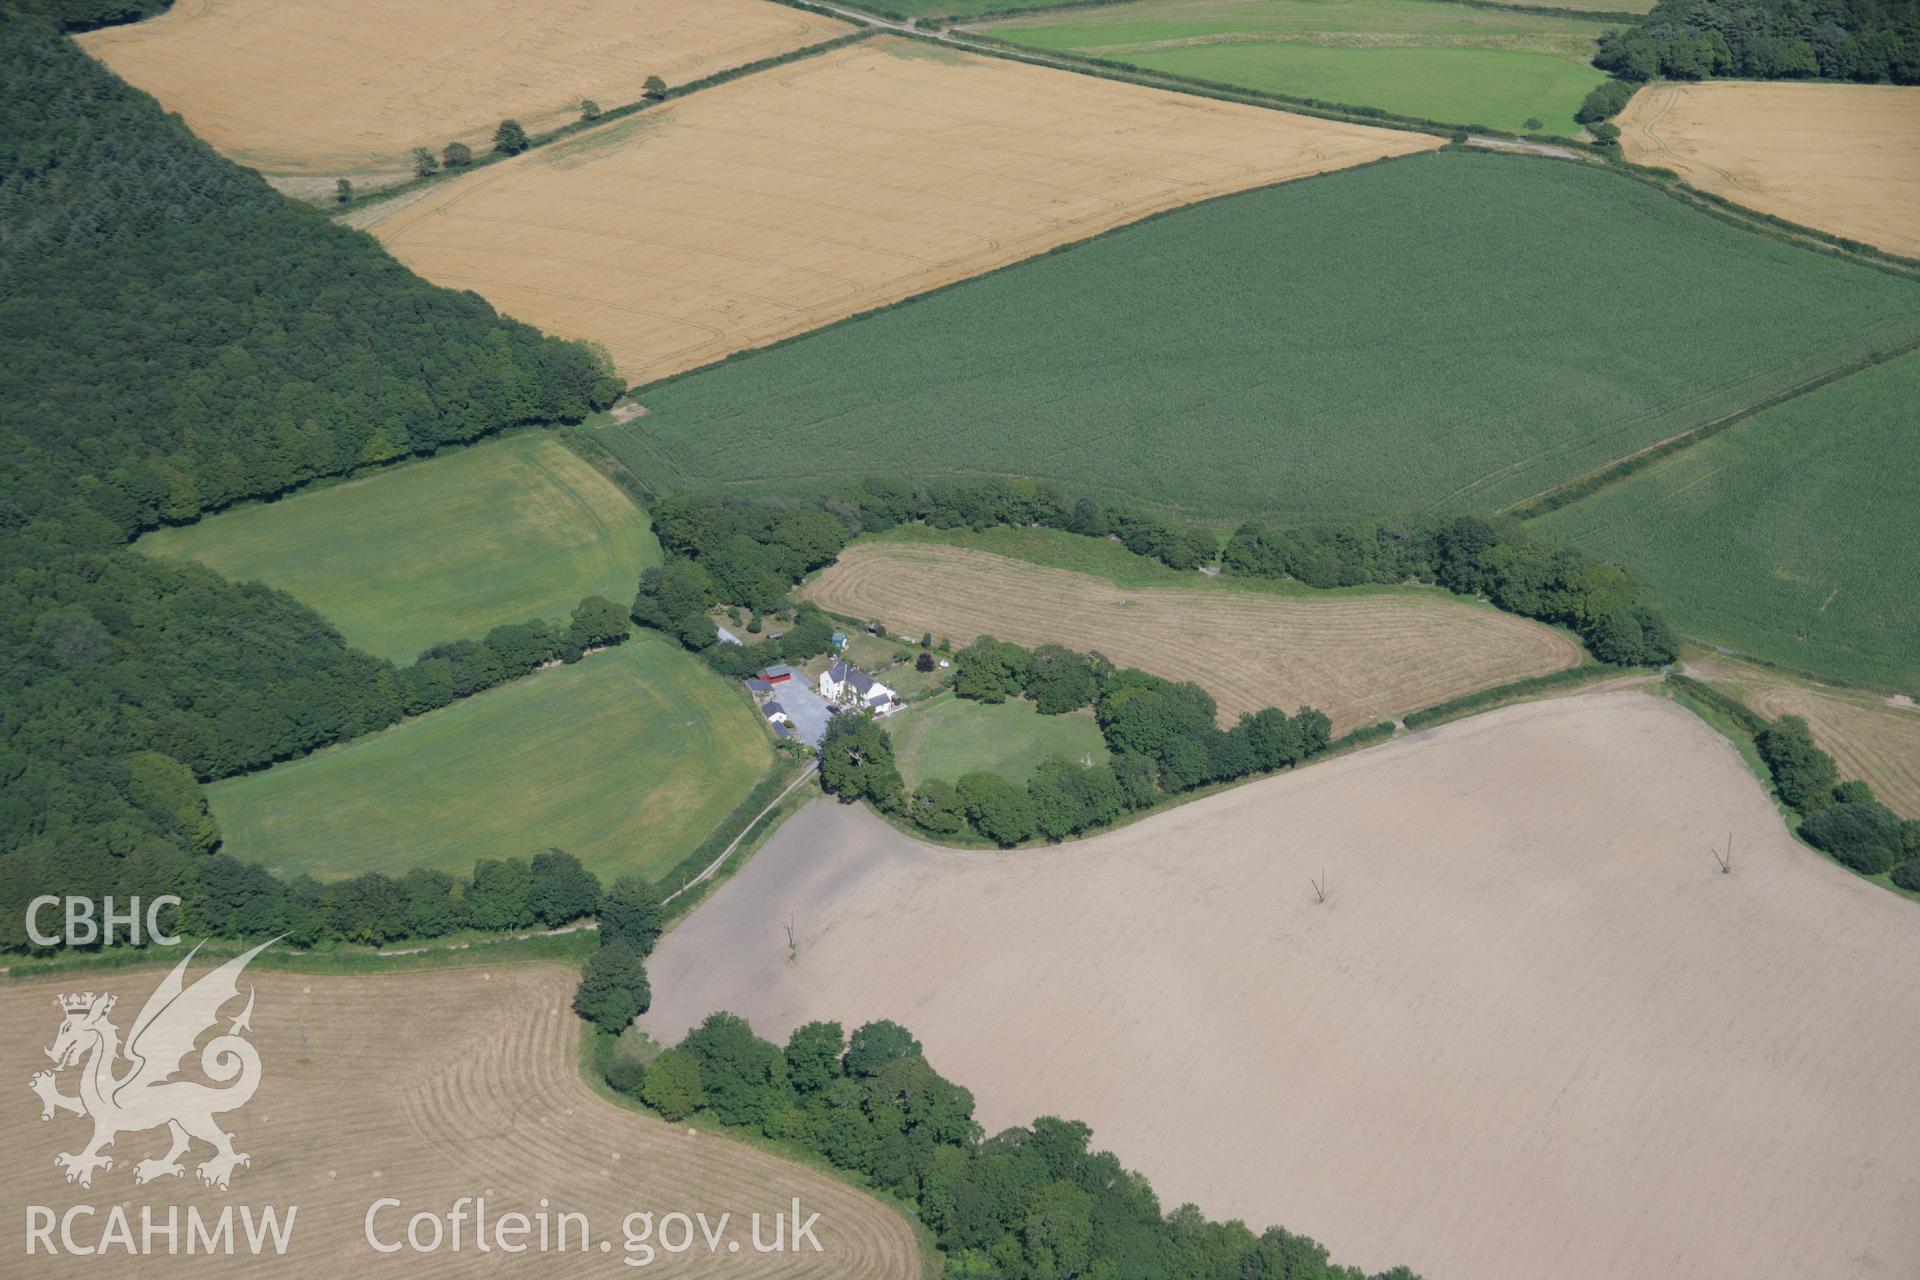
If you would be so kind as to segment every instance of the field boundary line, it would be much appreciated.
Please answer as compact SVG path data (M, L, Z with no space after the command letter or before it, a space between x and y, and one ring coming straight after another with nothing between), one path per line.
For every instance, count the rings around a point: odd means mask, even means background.
M1912 339L1893 347L1875 351L1750 404L1629 454L1507 506L1499 513L1523 521L1535 519L1584 499L1629 476L1765 412L1871 368L1920 351L1920 339Z
M1339 168L1226 192L1165 209L1052 246L1023 258L864 310L813 328L782 337L757 346L744 347L705 363L631 386L624 397L637 402L643 394L727 365L769 353L814 337L901 308L908 307L1059 254L1071 252L1168 217L1277 188L1336 178L1432 153L1445 147L1390 155ZM1016 476L1021 473L969 469L951 474ZM759 483L772 483L796 473L782 469L780 475L757 478ZM634 426L639 417L622 424L589 430L601 432ZM820 475L838 476L844 473L831 469Z
M964 28L998 23L1021 18L1041 18L1052 14L1087 9L1120 7L1129 0L1067 0L1067 3L1022 5L974 14L939 15L933 19L943 24ZM1542 16L1588 19L1598 22L1637 25L1646 21L1649 15L1620 10L1590 10L1521 3L1508 3L1501 0L1434 0L1439 3L1451 3L1469 7L1497 11L1510 11ZM888 9L884 15L897 20L908 20L902 15Z
M893 18L820 0L773 0L792 7L864 24L867 31L887 34L987 56L1161 90L1346 123L1447 137L1471 128L1508 137L1503 131L1474 125L1455 125L1363 107L1292 96L1136 67L1131 64L1074 53L1032 48L975 30L972 25L922 28L907 20Z
M598 439L594 429L582 423L563 428L556 432L556 438L586 464L601 474L624 493L644 513L660 495ZM617 422L599 430L626 425Z
M461 177L617 123L645 111L730 82L868 40L883 28L861 23L851 32L712 74L668 89L660 98L646 97L605 110L592 120L573 121L543 133L529 135L527 148L511 156L492 150L481 153L457 170L442 169L366 193L332 207L308 201L328 210L328 218L337 221L405 195L416 198L436 184ZM857 22L846 13L831 12L817 6L774 0L789 7Z
M679 888L660 899L663 906L713 876L727 861L738 847L764 818L804 782L814 775L818 768L817 758L807 764L791 783L785 788L754 817L714 860Z

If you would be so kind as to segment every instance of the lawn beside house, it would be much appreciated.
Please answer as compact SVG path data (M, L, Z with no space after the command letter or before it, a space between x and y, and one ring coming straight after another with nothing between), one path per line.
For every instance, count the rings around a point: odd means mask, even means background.
M952 781L971 771L995 772L1017 783L1025 783L1049 757L1060 756L1077 761L1089 756L1100 763L1110 755L1090 710L1050 716L1038 715L1033 703L1022 700L998 704L972 703L945 692L889 718L884 724L894 743L896 760L903 779L911 787L934 777Z

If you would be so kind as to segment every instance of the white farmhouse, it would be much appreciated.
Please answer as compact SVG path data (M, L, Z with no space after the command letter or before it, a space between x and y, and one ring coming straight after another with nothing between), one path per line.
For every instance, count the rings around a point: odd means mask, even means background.
M898 705L896 692L841 659L832 664L820 677L819 687L822 697L832 704L863 706L880 714L887 714Z

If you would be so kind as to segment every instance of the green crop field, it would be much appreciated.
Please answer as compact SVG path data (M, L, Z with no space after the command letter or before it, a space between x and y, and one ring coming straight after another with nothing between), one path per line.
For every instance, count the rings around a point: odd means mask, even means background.
M583 596L597 593L627 604L642 570L661 561L649 520L616 486L550 435L527 433L222 514L144 536L137 546L150 554L196 559L234 580L259 580L286 591L326 616L352 644L384 657L407 662L433 643L480 636L497 624L565 616Z
M1090 711L1048 716L1039 716L1031 702L1021 700L998 704L982 704L943 694L928 702L915 705L885 721L903 779L912 787L934 777L952 781L969 772L989 771L1023 784L1045 760L1058 755L1076 761L1090 755L1097 763L1109 757L1104 739Z
M846 476L1025 475L1085 493L1220 517L1259 512L1328 519L1422 509L1494 510L1877 350L1920 336L1920 290L1914 283L1730 226L1634 180L1583 164L1447 150L1251 192L1179 211L899 306L641 390L650 414L606 431L602 439L646 481L667 490L727 484L762 493L819 493Z
M1076 53L1181 76L1454 124L1578 136L1573 114L1586 94L1606 77L1590 63L1607 24L1579 17L1504 11L1429 0L1141 0L1137 3L1067 10L1014 19L984 28L989 34L1035 48Z
M573 666L546 671L345 746L206 788L228 852L286 874L310 873L325 878L426 866L465 874L478 857L529 856L551 845L570 850L605 879L629 869L657 875L689 852L750 790L772 759L769 741L757 718L720 677L673 644L646 634Z
M1920 404L1920 355L1906 355L1783 404L1538 520L1542 529L1630 565L1677 627L1701 640L1829 677L1883 685L1920 695L1920 460L1914 408Z

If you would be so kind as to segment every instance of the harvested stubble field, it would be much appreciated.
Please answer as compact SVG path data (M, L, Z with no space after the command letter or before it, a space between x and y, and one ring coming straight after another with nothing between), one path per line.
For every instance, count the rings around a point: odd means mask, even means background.
M1553 536L1629 565L1673 623L1689 636L1751 656L1836 678L1920 695L1920 505L1913 478L1920 473L1920 433L1914 429L1914 406L1920 403L1920 353L1909 353L1788 401L1555 511L1534 523ZM1920 290L1909 303L1920 315Z
M555 845L573 853L605 879L629 870L656 876L690 852L752 788L772 758L766 732L728 683L671 642L649 633L569 667L544 671L347 744L207 788L228 852L286 875L308 873L327 879L377 870L397 875L418 865L466 875L478 858L525 857Z
M252 1160L225 1195L206 1191L192 1173L135 1186L133 1162L165 1153L166 1130L123 1135L111 1150L115 1163L85 1192L64 1183L51 1155L83 1144L87 1125L69 1114L44 1124L24 1086L58 1027L57 993L104 987L121 995L115 1018L124 1032L164 970L122 971L17 983L0 990L0 1069L21 1095L0 1111L0 1139L12 1156L0 1176L0 1200L10 1207L7 1250L24 1254L22 1204L99 1206L99 1216L79 1220L79 1232L102 1229L109 1205L125 1205L138 1241L141 1206L182 1213L182 1256L155 1255L130 1266L117 1250L98 1257L35 1257L21 1273L46 1278L117 1273L159 1278L206 1276L221 1263L184 1255L187 1207L214 1218L227 1205L298 1207L287 1255L224 1261L248 1277L330 1280L386 1265L409 1277L622 1274L622 1219L632 1211L731 1213L741 1253L707 1257L704 1246L657 1267L676 1276L918 1280L921 1264L912 1228L899 1214L831 1177L721 1137L688 1131L617 1106L594 1093L579 1074L580 1023L568 1006L578 976L569 967L518 965L346 977L249 970L242 982L257 989L252 1039L262 1058L262 1085L247 1106L220 1118ZM375 1220L383 1240L403 1239L408 1215L422 1210L444 1215L459 1196L487 1196L489 1214L574 1211L587 1215L595 1253L475 1253L469 1220L461 1250L383 1258L364 1243L363 1220L374 1201L393 1196L404 1203ZM796 1194L820 1219L816 1232L825 1251L772 1258L752 1254L747 1214L785 1209ZM76 1091L72 1071L59 1078L64 1093ZM596 1252L600 1239L614 1244L611 1256Z
M503 311L554 333L603 343L626 378L645 382L922 292L1186 202L1436 146L1436 139L1215 102L883 37L737 80L447 184L369 225L397 258L434 282L478 291Z
M1079 844L1011 856L938 850L907 839L861 808L814 803L654 953L650 1034L669 1040L718 1004L777 1038L809 1018L896 1018L921 1038L933 1063L974 1089L986 1129L1047 1113L1078 1117L1170 1203L1310 1232L1340 1256L1373 1268L1402 1260L1429 1277L1713 1277L1904 1276L1920 1273L1920 1098L1905 1067L1920 1053L1920 910L1799 847L1732 745L1677 705L1629 691L1515 706L1216 796ZM1736 832L1734 872L1723 876L1707 849Z
M1770 719L1790 713L1807 719L1820 746L1836 757L1843 777L1863 779L1871 784L1878 798L1904 816L1920 819L1920 710L1911 697L1820 684L1774 669L1744 663L1716 654L1688 656L1686 673L1721 687L1757 713Z
M660 561L660 550L647 518L616 485L551 436L530 433L205 518L195 524L152 532L137 544L144 553L197 560L235 581L262 581L292 595L324 615L351 644L395 661L410 662L430 644L482 636L495 625L543 618L562 621L584 596L598 594L625 605L641 572Z
M827 609L856 617L881 618L898 631L946 636L959 646L984 633L1026 645L1058 643L1173 679L1196 681L1216 698L1224 719L1268 706L1312 705L1328 713L1337 733L1388 719L1497 684L1576 666L1583 657L1577 642L1560 631L1433 591L1285 596L1207 586L1122 587L1098 577L961 548L928 544L876 542L851 547L802 591Z
M1718 82L1652 85L1638 92L1617 119L1623 154L1634 162L1674 169L1694 186L1769 214L1911 257L1920 257L1920 88L1870 85Z
M1920 333L1914 283L1726 225L1649 186L1588 165L1450 150L1241 194L1182 211L644 391L649 414L602 436L639 476L666 490L723 485L776 495L829 491L851 473L913 478L1024 474L1084 493L1214 516L1258 513L1341 520L1399 511L1497 509ZM796 452L791 441L814 435L831 447Z
M1583 97L1606 77L1590 64L1607 25L1573 13L1540 14L1423 0L1138 0L1134 3L1037 13L985 26L982 31L1024 46L1084 55L1197 79L1463 125L1577 136L1580 127L1572 117Z
M836 20L760 0L566 0L530 6L517 0L218 0L183 0L164 14L136 25L103 29L78 37L84 49L185 119L198 135L239 162L274 173L331 175L411 169L410 149L462 141L481 152L501 118L515 118L534 132L577 119L582 98L609 108L640 100L646 77L658 74L672 86L844 34L851 28Z

